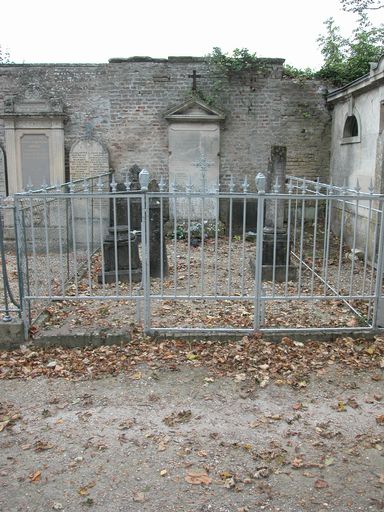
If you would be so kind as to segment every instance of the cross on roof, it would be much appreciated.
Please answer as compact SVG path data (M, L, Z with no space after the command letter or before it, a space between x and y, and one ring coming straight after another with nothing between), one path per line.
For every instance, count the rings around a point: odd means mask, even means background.
M188 77L193 79L192 87L192 91L197 91L197 78L201 78L201 75L197 74L195 69L194 71L193 69L192 75L188 75Z

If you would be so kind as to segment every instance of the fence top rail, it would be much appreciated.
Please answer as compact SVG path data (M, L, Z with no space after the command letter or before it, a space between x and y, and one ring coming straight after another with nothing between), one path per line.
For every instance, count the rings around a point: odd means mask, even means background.
M114 174L108 172L95 176L71 181L53 186L44 186L36 190L29 189L15 194L14 198L39 197L55 197L74 193L78 197L84 196L111 195L137 194L144 193L154 197L235 197L240 198L245 197L256 197L262 194L273 199L287 199L300 196L304 199L319 197L330 197L343 200L370 199L380 200L384 198L384 194L375 193L371 182L367 191L362 191L358 181L354 189L345 185L341 187L330 183L323 183L318 180L311 180L291 175L286 176L285 183L279 183L278 177L271 186L270 190L266 190L266 176L259 172L254 179L255 186L251 186L246 175L242 183L236 183L232 176L224 188L217 182L208 184L203 174L201 184L193 183L191 178L184 184L173 182L167 182L162 175L158 183L158 190L150 190L149 185L150 175L144 168L139 174L137 188L132 189L132 184L127 175L124 182L117 182Z
M358 178L354 188L347 186L345 181L343 186L334 185L332 182L328 183L320 182L320 180L310 180L304 177L304 178L291 175L287 175L286 180L287 188L313 193L319 195L365 196L373 196L376 198L384 197L384 194L375 193L373 183L371 178L367 192L362 191Z
M41 188L37 189L32 189L32 184L27 185L26 190L13 194L16 196L35 195L39 195L49 193L58 193L73 192L71 193L83 192L87 190L91 187L97 187L99 183L103 184L103 180L108 181L111 174L110 172L106 172L95 176L90 176L82 179L72 180L68 182L60 183L55 184L57 185L47 185L46 183L42 183Z

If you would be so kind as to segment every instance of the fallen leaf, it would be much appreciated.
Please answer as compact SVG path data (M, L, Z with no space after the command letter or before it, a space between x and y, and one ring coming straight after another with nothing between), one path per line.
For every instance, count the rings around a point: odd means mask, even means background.
M198 472L194 472L190 471L191 472L188 472L185 478L185 480L189 483L193 485L201 485L199 484L209 485L212 481L212 480L205 471Z
M326 481L321 479L316 479L314 483L315 488L319 489L328 488L329 486L329 485Z
M89 493L89 489L93 488L96 484L96 482L90 482L90 483L86 485L79 488L78 493L79 495L83 496L87 496Z
M173 426L176 424L180 423L184 423L190 421L192 417L192 413L191 410L183 410L177 413L173 413L169 416L165 417L163 420L164 423L169 426Z
M133 495L133 501L136 502L144 502L145 500L145 496L143 492L134 492Z
M294 458L292 462L291 461L291 466L296 469L302 467L304 464L303 459L299 458Z
M29 475L31 482L36 482L40 480L42 472L39 469L32 474Z
M382 414L376 417L376 421L379 425L383 425L384 427L384 414Z

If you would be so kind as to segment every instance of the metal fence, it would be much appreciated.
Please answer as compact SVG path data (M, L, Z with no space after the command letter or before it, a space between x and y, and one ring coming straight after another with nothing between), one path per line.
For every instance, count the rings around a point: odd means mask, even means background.
M120 324L141 324L146 333L248 333L256 331L293 332L361 331L381 329L383 312L382 292L384 227L383 216L383 196L354 189L289 177L282 192L276 183L271 192L265 193L265 176L256 176L255 191L250 193L247 179L237 191L233 179L224 192L217 188L194 191L190 183L183 191L172 183L167 191L162 179L155 190L148 191L148 174L142 170L139 190L131 190L129 181L119 185L105 176L96 180L14 195L17 238L18 273L21 286L21 310L26 326L31 324L45 304L81 303L81 309L114 301L113 313Z

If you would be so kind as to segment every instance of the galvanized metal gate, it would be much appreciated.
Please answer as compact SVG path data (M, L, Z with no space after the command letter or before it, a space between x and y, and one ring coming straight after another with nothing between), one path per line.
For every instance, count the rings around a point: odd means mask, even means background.
M22 308L26 325L30 324L46 301L114 301L128 320L142 324L146 333L250 333L255 331L316 332L379 329L382 323L383 229L383 196L377 194L290 177L282 192L277 183L271 193L265 193L263 176L258 174L254 193L246 179L237 192L232 179L225 191L213 190L193 191L191 186L179 191L173 183L167 191L161 179L158 191L147 191L148 174L141 172L141 189L132 191L128 181L119 186L107 177L17 194L15 200L19 261L23 285Z

